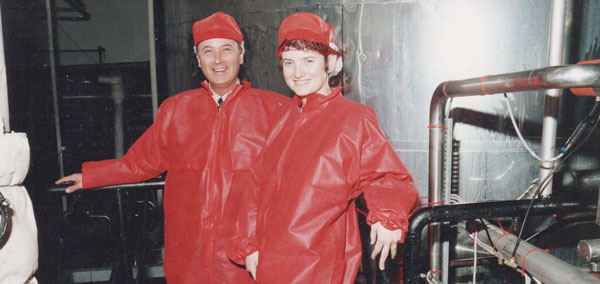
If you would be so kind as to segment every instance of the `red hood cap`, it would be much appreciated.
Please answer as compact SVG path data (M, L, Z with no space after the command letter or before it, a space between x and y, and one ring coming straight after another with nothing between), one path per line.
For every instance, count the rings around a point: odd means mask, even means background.
M231 39L239 43L243 41L242 33L237 23L234 18L227 14L222 12L217 12L203 19L196 21L193 25L193 32L194 46L196 46L202 41L214 38L222 38Z
M285 41L296 40L302 40L324 44L324 45L328 46L335 41L335 36L334 27L315 14L299 12L300 13L294 13L283 20L279 28L278 36L279 46ZM281 56L281 51L277 51L280 58Z

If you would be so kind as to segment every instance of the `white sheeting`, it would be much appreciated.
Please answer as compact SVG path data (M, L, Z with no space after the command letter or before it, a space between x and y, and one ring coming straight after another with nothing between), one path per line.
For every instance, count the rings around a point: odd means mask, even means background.
M33 276L38 266L38 252L37 229L31 201L27 191L22 184L27 174L29 168L30 152L27 138L24 133L4 133L0 131L0 193L10 202L9 211L10 224L5 235L0 243L0 284L37 283ZM0 130L3 128L0 118Z

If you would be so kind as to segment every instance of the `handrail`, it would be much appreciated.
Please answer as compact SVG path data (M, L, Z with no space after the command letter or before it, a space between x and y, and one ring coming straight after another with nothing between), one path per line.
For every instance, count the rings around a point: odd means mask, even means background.
M102 190L125 189L135 188L139 188L154 187L152 188L160 187L164 187L164 181L149 180L151 181L146 181L137 183L133 183L113 185L104 186L86 189L82 191L76 191L79 192L99 191ZM48 188L47 191L50 193L65 193L66 188L71 185L55 185Z

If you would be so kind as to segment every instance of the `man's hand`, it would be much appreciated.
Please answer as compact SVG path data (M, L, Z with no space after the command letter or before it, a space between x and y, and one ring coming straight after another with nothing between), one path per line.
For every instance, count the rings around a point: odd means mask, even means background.
M246 262L246 270L250 272L254 280L256 280L256 272L258 263L258 259L259 255L258 251L255 251L255 252L247 256L245 260Z
M82 174L80 173L77 173L70 175L62 178L56 181L55 180L55 184L71 184L71 186L67 187L66 192L66 193L70 193L80 189L82 188Z
M371 240L370 245L376 244L370 258L374 259L381 252L379 263L380 270L384 270L385 266L385 262L389 254L391 253L391 258L394 259L396 254L397 244L401 239L402 235L402 231L399 229L391 231L387 229L380 224L380 222L371 225L370 240Z

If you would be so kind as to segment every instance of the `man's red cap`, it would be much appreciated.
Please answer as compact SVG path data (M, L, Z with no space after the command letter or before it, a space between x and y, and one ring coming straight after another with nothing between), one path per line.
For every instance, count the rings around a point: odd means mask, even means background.
M205 18L195 22L193 25L193 30L194 46L205 40L215 38L222 38L231 39L239 43L243 41L242 33L237 23L234 18L227 14L222 12L217 12Z
M294 13L283 20L279 28L278 36L279 46L285 41L296 40L302 40L324 44L324 45L328 46L335 41L335 34L334 27L326 22L318 16L314 14L300 12L298 13ZM278 51L279 58L281 56L281 51Z

